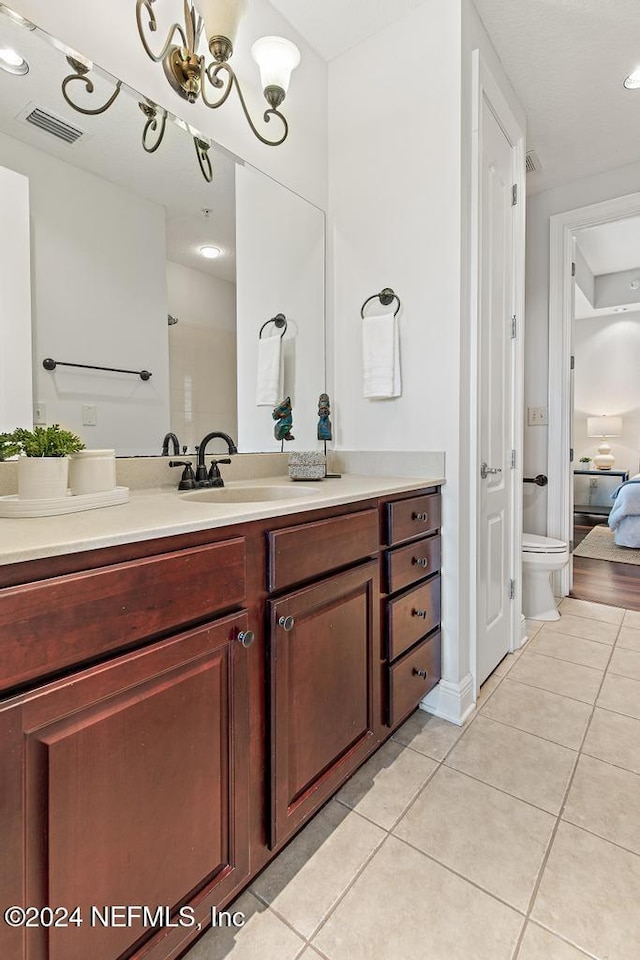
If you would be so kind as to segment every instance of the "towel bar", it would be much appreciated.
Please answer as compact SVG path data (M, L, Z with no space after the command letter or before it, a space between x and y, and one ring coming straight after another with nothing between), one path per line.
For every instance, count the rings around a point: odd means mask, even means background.
M275 324L277 329L282 329L280 336L281 340L283 338L287 330L287 320L284 314L280 313L275 316L275 317L268 320L261 326L259 333L259 339L262 339L262 334L266 326L267 326L271 323Z

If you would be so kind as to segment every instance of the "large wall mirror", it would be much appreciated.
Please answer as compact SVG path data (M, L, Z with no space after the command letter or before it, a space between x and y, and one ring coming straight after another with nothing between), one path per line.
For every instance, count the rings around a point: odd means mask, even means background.
M325 223L322 211L214 144L207 150L215 176L210 184L202 177L192 129L169 114L163 144L152 154L142 149L145 96L125 88L105 114L86 117L66 105L61 82L72 73L64 46L37 29L29 30L0 15L0 46L17 50L30 67L23 75L0 71L0 168L25 178L28 184L33 398L37 418L46 423L60 423L78 433L90 448L113 447L120 456L160 454L164 434L172 430L190 453L208 430L222 430L237 440L239 452L277 451L271 404L258 405L258 336L282 336L282 394L292 397L295 439L285 449L307 449L316 445L317 399L325 387L324 301L325 277ZM89 95L80 81L67 88L75 101L90 110L108 101L118 82L94 67L95 92ZM2 345L10 344L12 324L25 322L0 305ZM66 363L152 372L149 381L132 374L70 366ZM286 329L266 322L280 314L287 318ZM59 361L54 371L43 368L46 357ZM215 260L203 256L203 247L218 249Z

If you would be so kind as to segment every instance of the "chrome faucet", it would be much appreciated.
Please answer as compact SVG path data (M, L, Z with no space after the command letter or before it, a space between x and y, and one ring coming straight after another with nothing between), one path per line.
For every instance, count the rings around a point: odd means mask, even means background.
M196 472L196 483L200 486L207 485L208 477L205 462L206 447L212 439L219 438L223 440L227 443L229 456L238 453L236 445L230 436L223 432L215 431L207 434L200 443L197 448L198 452L198 456Z
M168 432L165 436L162 442L162 456L169 456L169 443L173 443L173 456L180 456L180 446L178 438L176 434L172 432Z

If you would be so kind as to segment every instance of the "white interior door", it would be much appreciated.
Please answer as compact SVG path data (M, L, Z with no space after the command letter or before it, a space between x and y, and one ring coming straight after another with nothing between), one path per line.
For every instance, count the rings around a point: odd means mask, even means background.
M514 149L497 120L484 96L481 109L480 165L479 280L479 444L478 583L477 687L481 684L509 650L511 626L510 607L511 600L513 525L511 458L513 430L513 383L514 371L512 329L512 317L514 313L514 218L513 193Z

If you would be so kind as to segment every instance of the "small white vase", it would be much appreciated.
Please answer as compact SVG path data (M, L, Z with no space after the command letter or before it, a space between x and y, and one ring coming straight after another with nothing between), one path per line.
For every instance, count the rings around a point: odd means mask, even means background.
M31 457L21 456L18 465L18 498L24 500L60 499L66 497L67 493L69 461L68 457Z
M89 450L78 451L70 456L69 479L69 485L72 495L81 495L97 493L113 490L116 485L116 474L115 453L114 449L100 450Z

